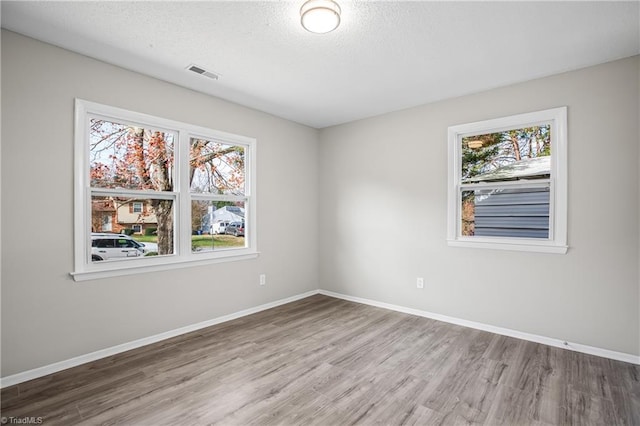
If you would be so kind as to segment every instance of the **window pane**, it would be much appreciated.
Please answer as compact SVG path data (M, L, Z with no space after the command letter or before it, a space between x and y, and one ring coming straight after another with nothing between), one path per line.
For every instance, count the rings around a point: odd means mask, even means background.
M121 188L143 190L166 191L173 191L174 134L165 133L104 120L91 119L89 136L90 150L90 183L92 187L101 188Z
M489 189L466 191L462 191L461 226L461 236L489 236L535 238L549 238L549 187L543 188Z
M156 255L169 255L174 253L174 217L173 200L152 199L136 200L129 197L92 196L91 205L92 256L94 260L117 260L123 258L140 257ZM94 240L99 237L109 236L109 233L125 235L129 246L137 248L139 253L129 251L100 253L96 252ZM133 207L136 202L142 204L142 213L135 212ZM139 233L142 235L130 236L133 232ZM101 244L111 244L108 242L101 242Z
M517 129L496 133L478 135L462 138L461 178L463 183L502 181L528 179L549 178L551 167L550 163L551 147L550 125L544 125Z
M244 195L245 191L245 148L241 146L230 145L198 138L191 138L190 151L190 163L191 193L200 193Z
M192 203L192 252L203 252L222 249L241 248L245 248L245 212L244 203L240 202L194 200Z

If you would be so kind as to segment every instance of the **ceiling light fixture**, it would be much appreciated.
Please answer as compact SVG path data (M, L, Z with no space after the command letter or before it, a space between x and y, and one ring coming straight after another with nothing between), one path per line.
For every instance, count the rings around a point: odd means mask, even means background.
M307 0L300 9L301 21L302 26L308 31L321 34L330 32L334 30L339 26L341 10L338 4L332 0Z

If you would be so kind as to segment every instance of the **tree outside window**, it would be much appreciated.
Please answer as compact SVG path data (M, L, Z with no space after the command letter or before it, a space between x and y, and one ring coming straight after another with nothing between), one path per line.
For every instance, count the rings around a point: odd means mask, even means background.
M567 147L566 106L547 110L452 126L448 130L449 137L448 244L454 246L557 253L566 253L567 223Z
M461 180L463 184L549 179L551 172L551 143L550 124L516 129L495 133L476 135L462 138ZM549 208L548 191L531 190L530 188L522 188L518 190L486 189L462 191L461 235L466 236L480 235L495 236L526 236L536 238L548 238L548 223ZM487 226L479 227L476 234L476 213L484 213L478 222Z
M76 99L76 164L81 177L76 180L76 270L74 277L83 275L108 276L90 272L100 270L133 269L132 263L146 262L150 265L171 265L186 262L231 259L238 256L253 256L257 253L255 248L254 169L252 151L256 145L253 139ZM90 232L130 233L144 231L142 235L135 236L138 242L158 247L153 260L143 256L132 256L128 259L93 260ZM208 235L213 213L222 206L231 206L242 210L242 231L231 235ZM119 266L106 266L119 262ZM246 225L244 219L245 210L247 216ZM231 248L237 253L228 253Z

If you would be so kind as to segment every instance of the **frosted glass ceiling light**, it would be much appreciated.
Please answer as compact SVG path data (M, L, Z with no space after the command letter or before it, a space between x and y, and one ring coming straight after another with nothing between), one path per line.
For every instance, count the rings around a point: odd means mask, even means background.
M341 10L338 4L332 0L307 0L302 6L300 10L302 26L307 30L314 33L327 33L337 28L340 23L340 18Z

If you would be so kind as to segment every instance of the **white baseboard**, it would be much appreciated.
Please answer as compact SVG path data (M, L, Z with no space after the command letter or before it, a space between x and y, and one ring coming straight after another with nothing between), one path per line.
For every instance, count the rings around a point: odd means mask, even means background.
M640 356L574 343L552 338L523 332L448 316L430 312L377 301L343 294L325 290L318 290L318 293L328 296L354 302L383 308L391 310L423 317L471 328L491 332L496 334L503 335L556 347L572 350L578 352L625 362L640 365Z
M548 337L518 331L415 309L319 289L307 292L209 320L115 346L5 377L0 379L0 389L51 374L86 363L94 361L187 333L242 317L298 300L317 294L321 294L345 300L428 318L467 327L534 342L634 364L640 365L640 356L564 341Z
M165 332L144 338L107 348L83 355L30 370L5 377L0 379L0 388L6 387L51 374L86 363L90 362L157 342L187 333L242 317L298 300L317 294L317 290L307 292L261 305L209 320Z

